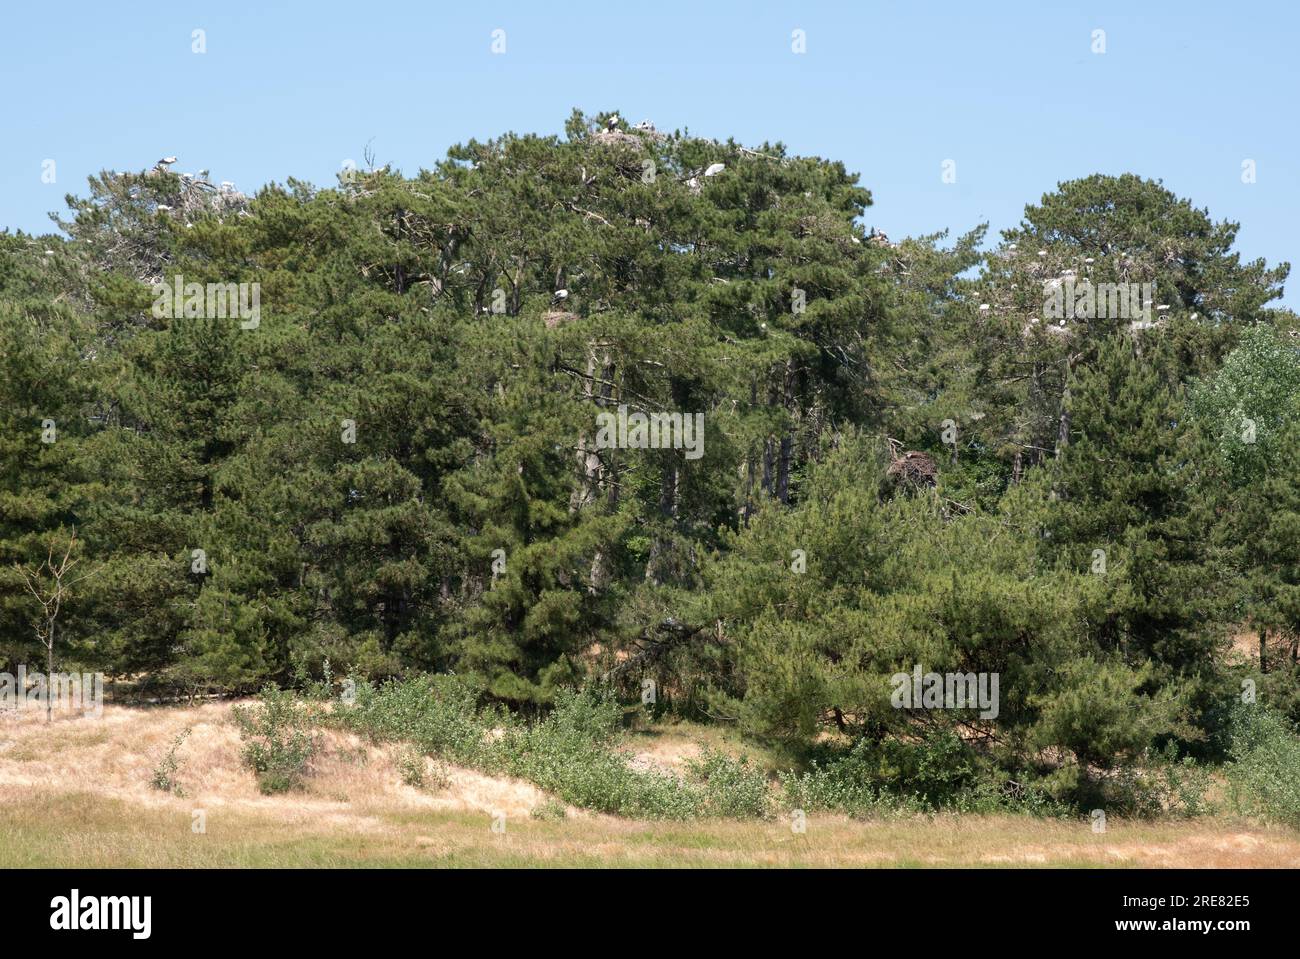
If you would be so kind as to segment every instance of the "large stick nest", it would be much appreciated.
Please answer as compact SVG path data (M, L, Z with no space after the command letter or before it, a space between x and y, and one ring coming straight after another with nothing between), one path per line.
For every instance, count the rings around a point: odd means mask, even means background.
M893 459L887 469L886 475L897 484L915 488L932 487L936 486L938 469L934 459L927 453L920 451L909 451Z

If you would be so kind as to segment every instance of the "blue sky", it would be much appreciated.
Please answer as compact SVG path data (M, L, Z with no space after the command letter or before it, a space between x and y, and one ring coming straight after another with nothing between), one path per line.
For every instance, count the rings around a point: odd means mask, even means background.
M794 152L841 159L874 194L865 222L896 237L989 223L994 232L1017 222L1024 207L1063 180L1098 172L1142 174L1241 226L1238 247L1246 258L1296 262L1300 217L1300 70L1294 45L1300 37L1300 2L1277 0L1243 4L1187 0L1179 2L832 2L468 2L309 3L7 3L0 32L0 71L6 92L0 120L0 226L44 233L67 192L85 193L85 177L101 169L143 169L165 154L178 155L177 172L206 169L246 190L291 176L327 186L348 158L361 165L365 149L408 173L430 165L453 143L506 131L560 133L571 109L618 109L627 119L745 143L780 139ZM1255 160L1258 182L1242 183L1242 161ZM41 183L42 162L55 160L57 183ZM806 31L807 53L791 52L794 29ZM490 51L494 29L505 30L506 53ZM1105 30L1106 53L1092 53L1092 31ZM956 161L956 183L942 183L942 162ZM191 52L195 29L205 30L207 52ZM1300 290L1291 282L1285 303L1300 308Z

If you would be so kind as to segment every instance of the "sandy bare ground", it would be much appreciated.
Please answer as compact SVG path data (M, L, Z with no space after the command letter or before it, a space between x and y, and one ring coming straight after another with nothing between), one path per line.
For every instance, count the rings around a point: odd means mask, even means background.
M352 735L326 731L324 752L303 792L264 797L239 759L239 738L226 701L186 707L105 707L102 718L62 717L47 727L39 710L0 713L0 865L336 865L377 864L668 866L1045 866L1058 865L1263 868L1300 866L1300 833L1225 818L1153 823L1110 821L1104 834L1093 833L1088 821L1066 822L1011 816L946 816L854 821L838 816L811 816L805 834L792 831L790 820L645 823L570 809L561 821L533 819L532 810L555 801L529 783L444 765L445 781L434 778L434 761L428 760L429 786L403 785L395 747L376 746ZM680 736L632 752L636 764L675 772L698 753L698 745ZM192 732L177 752L180 796L150 785L154 770L174 739L188 727ZM210 827L202 838L191 835L191 816L203 809ZM502 816L509 829L493 832L490 824Z

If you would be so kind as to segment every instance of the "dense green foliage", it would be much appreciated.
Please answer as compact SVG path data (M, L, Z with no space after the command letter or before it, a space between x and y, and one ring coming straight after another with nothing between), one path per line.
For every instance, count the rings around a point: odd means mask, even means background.
M607 696L571 691L599 678L627 700L651 688L653 709L731 723L801 764L785 787L807 805L865 810L879 804L1060 807L1110 801L1138 809L1183 758L1225 760L1244 680L1285 725L1300 719L1296 655L1300 624L1300 355L1295 316L1273 307L1289 268L1239 260L1235 227L1138 176L1095 176L1059 185L985 252L983 230L891 242L861 225L872 197L839 162L629 127L612 114L573 114L563 136L509 135L465 144L413 178L380 167L319 189L297 181L193 203L194 183L164 170L93 177L88 198L70 197L65 237L0 236L0 668L42 660L21 572L76 537L80 578L60 613L56 661L166 691L246 692L343 663L364 689L351 722L447 758L524 775L570 802L639 815L742 814L766 808L752 771L706 756L689 782L633 769L607 746L618 708ZM918 671L998 677L997 712L891 701L891 676ZM702 450L602 444L598 414L702 414ZM157 284L258 284L257 317L157 309ZM282 738L245 716L251 759L271 789L291 785L311 756L300 729ZM1058 319L1050 298L1083 283L1142 289L1141 317L1087 308ZM1229 634L1250 628L1262 636L1254 661L1229 655Z
M424 676L405 682L391 681L377 688L364 680L356 688L355 701L336 705L329 721L382 742L410 742L426 753L494 773L512 775L532 781L568 803L605 812L645 818L685 819L700 816L742 817L767 815L770 801L767 777L745 760L709 751L691 766L688 781L655 769L636 768L624 753L615 748L624 710L607 692L559 690L553 709L541 720L529 723L500 708L479 708L482 690L455 676ZM276 701L274 695L267 702L267 714Z
M1300 743L1291 727L1277 714L1266 710L1242 707L1234 715L1234 736L1229 776L1234 798L1245 811L1287 823L1293 826L1300 826Z

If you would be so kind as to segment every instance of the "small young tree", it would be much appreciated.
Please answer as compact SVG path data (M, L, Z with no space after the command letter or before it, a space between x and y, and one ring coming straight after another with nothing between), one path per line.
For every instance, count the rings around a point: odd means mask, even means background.
M47 667L46 674L47 690L52 690L53 662L57 620L71 587L91 575L93 571L74 578L68 575L79 560L72 556L78 541L75 530L70 535L60 561L54 562L55 548L51 543L47 553L47 559L39 566L32 568L18 564L15 566L27 589L41 607L41 614L34 622L36 637L46 651ZM52 695L46 695L46 723L51 721Z

